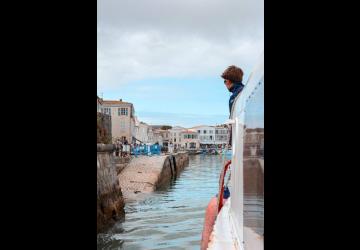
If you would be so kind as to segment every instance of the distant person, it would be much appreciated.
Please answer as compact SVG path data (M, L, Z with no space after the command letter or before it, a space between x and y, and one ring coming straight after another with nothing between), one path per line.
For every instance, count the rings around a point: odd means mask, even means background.
M119 143L116 143L115 150L115 154L118 158L119 157L119 153L120 149Z
M123 144L123 154L125 158L127 156L128 146L128 142L126 138L125 137Z
M172 142L170 142L168 147L168 151L171 155L173 153L174 149Z

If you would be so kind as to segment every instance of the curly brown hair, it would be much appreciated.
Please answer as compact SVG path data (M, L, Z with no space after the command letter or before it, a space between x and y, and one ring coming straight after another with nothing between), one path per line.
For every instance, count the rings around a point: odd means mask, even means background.
M243 73L242 69L234 65L230 65L222 74L221 77L232 82L242 82L243 74Z

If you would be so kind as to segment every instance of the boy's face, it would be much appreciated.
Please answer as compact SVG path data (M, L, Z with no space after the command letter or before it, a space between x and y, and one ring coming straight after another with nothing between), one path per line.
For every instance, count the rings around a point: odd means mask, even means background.
M224 82L225 85L230 92L230 88L232 87L232 85L231 81L225 79Z

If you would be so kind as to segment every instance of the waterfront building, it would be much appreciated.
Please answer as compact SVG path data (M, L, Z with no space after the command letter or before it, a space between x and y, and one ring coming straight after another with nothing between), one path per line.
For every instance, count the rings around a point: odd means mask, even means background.
M200 142L198 136L198 132L195 130L191 129L187 129L180 132L181 139L181 147L186 150L198 150L200 147Z
M135 125L136 127L135 137L137 141L137 143L148 143L149 141L148 134L149 128L150 130L149 125L143 122L139 121L136 118L135 122L136 121Z
M191 128L192 129L196 131L197 131L199 138L200 143L200 147L207 147L215 144L215 135L216 130L214 126L203 125L199 125Z
M113 100L103 100L102 108L102 112L111 116L112 138L113 143L117 140L126 140L130 143L134 143L135 131L135 110L133 104L128 102L124 102L121 98L119 101Z
M167 147L169 143L170 139L170 132L169 130L159 129L154 130L157 131L161 136L162 142L162 146L163 146Z
M157 143L162 146L163 146L163 140L161 132L157 130L155 130L154 133L154 139L155 143Z
M148 139L147 143L153 144L155 143L154 132L151 126L149 126L148 131Z
M229 132L227 127L223 126L216 126L215 129L215 144L218 145L223 145L228 143L229 136Z
M171 141L173 143L174 147L174 149L180 148L181 146L182 139L180 134L183 130L187 130L183 127L179 126L175 126L170 129L169 130L170 138L169 142Z

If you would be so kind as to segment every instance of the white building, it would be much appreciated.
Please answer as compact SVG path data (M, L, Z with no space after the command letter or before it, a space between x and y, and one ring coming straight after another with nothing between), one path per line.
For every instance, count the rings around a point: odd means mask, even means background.
M200 125L198 126L193 127L190 129L196 130L198 134L201 146L202 145L212 145L216 144L215 141L215 135L216 130L214 126Z
M147 133L148 139L147 143L149 143L154 144L155 142L155 140L153 130L150 125L148 129L148 135Z
M154 140L153 138L154 143L158 143L159 145L163 146L163 140L161 132L158 130L153 130Z
M181 147L187 150L196 150L200 148L200 142L198 137L198 133L197 131L192 129L187 129L189 130L183 130L180 134L182 138L181 143Z
M135 139L136 143L148 143L148 135L149 125L146 124L146 123L139 121L137 117L135 115Z
M148 143L149 141L149 139L148 132L150 128L149 125L143 122L139 122L138 135L137 133L136 138L142 142L143 143Z
M161 136L162 146L166 146L167 147L169 143L170 139L170 132L169 130L159 129L155 129L154 132L159 133Z
M221 126L216 126L215 129L215 144L227 144L228 142L229 136L229 132L227 127Z
M174 148L178 148L181 147L181 143L182 139L181 137L181 133L183 130L187 130L184 128L179 126L175 126L170 129L169 128L170 138L169 143L171 140L172 144L173 142Z

